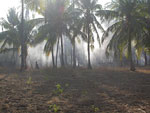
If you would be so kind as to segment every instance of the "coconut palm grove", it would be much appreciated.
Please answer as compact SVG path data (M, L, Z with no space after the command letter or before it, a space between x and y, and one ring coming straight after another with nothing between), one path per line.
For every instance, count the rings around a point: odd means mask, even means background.
M12 7L6 12L5 17L0 18L0 113L150 113L150 0L69 0L17 0L19 1L16 7Z

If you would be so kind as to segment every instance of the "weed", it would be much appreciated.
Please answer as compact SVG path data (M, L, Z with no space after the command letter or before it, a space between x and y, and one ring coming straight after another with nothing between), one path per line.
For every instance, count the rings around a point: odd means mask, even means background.
M50 112L58 113L56 112L60 111L60 107L55 104L51 105L49 107Z
M82 93L85 97L88 93L85 89Z
M91 107L94 112L99 112L100 109L94 105L91 106Z
M58 84L56 86L56 90L53 91L53 93L57 95L62 94L64 90L61 86L62 85Z
M67 83L66 82L65 87L69 87L69 84Z
M25 82L29 85L32 84L32 78L33 77L29 76L27 82Z

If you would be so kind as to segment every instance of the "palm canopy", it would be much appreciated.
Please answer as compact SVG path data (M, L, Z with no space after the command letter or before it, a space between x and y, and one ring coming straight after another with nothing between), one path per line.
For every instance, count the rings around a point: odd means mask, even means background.
M48 0L25 0L25 3L30 10L38 12L40 14L44 14L45 8L47 7L45 7L47 3Z
M102 7L99 3L98 5L98 0L79 0L74 3L78 6L76 8L75 6L75 11L79 13L80 15L79 14L80 18L80 22L82 26L81 27L82 32L83 32L87 35L87 39L84 41L87 41L88 45L88 67L89 69L93 67L91 67L90 56L90 48L93 48L94 46L94 33L92 32L95 32L97 36L97 39L100 45L100 38L98 29L100 29L103 33L104 31L104 30L100 23L97 19L96 12L101 9L102 9Z
M109 44L108 44L107 48L108 52L109 50L113 50L122 49L122 50L128 47L128 38L131 37L133 41L134 40L138 38L136 37L139 37L139 33L144 27L145 23L141 21L139 12L138 11L139 1L137 0L115 0L108 6L111 6L112 10L113 11L111 11L107 10L102 12L98 12L99 15L107 19L109 19L111 18L113 21L115 16L116 19L111 26L110 25L104 34L102 38L102 41L106 40L106 37L107 39L109 33L113 33L113 35L111 39ZM112 15L111 13L112 12Z
M97 11L102 9L102 7L99 3L98 5L98 0L80 0L76 2L74 3L76 3L78 7L74 9L79 13L80 13L81 20L80 18L80 20L82 24L82 31L86 33L87 35L88 31L87 27L89 23L90 31L90 37L91 43L93 39L94 41L94 36L92 32L94 31L96 33L98 41L100 41L100 38L98 30L99 28L103 33L104 31L104 30L102 26L98 20L97 19L96 13Z
M112 37L107 47L107 54L108 52L113 50L117 56L118 52L122 56L124 50L127 49L128 55L130 59L131 69L131 70L135 70L132 57L132 41L135 40L139 40L142 32L143 34L145 31L144 27L146 26L145 22L141 20L141 16L140 9L141 1L139 0L114 0L108 5L112 11L108 10L96 12L98 13L96 14L101 16L101 18L106 19L110 21L113 20L112 25L110 25L104 34L102 38L102 41L106 40L108 36L109 33L112 33Z
M140 9L141 19L145 24L144 28L145 27L144 31L146 32L142 32L143 38L143 40L141 40L142 45L146 47L146 48L150 50L150 12L149 14L150 10L150 0L142 0L140 5Z
M18 14L14 8L13 8L9 10L9 12L7 16L7 20L4 19L4 17L1 21L1 25L4 29L5 30L0 33L0 41L2 44L1 48L1 52L5 52L11 50L9 51L14 50L18 50L20 48L21 44L21 21ZM32 38L31 37L33 34L33 30L35 27L36 26L43 20L41 19L35 19L31 20L27 20L27 21L25 20L24 30L25 40L25 44L30 44Z
M44 49L44 50L48 56L50 52L52 52L52 56L53 66L55 66L54 59L54 54L53 52L54 46L57 40L59 40L60 37L61 39L61 50L62 56L61 54L62 60L62 66L64 66L63 53L63 36L70 36L69 31L69 26L68 26L71 21L71 17L69 15L67 9L68 11L68 5L69 1L67 0L47 0L47 3L45 11L45 23L43 24L39 27L37 35L36 36L36 40L32 43L37 44L44 41L45 39L46 43Z
M50 24L45 24L41 26L38 28L38 31L36 35L35 36L35 40L33 40L32 44L35 45L36 45L44 41L46 41L45 48L44 46L44 50L48 56L49 54L52 50L52 49L55 44L57 40L58 34L56 33L54 28L50 26L48 25Z
M71 22L69 15L68 16L66 9L67 11L66 5L65 7L66 2L65 0L57 1L59 0L53 1L52 0L48 2L46 11L47 19L46 23L43 24L39 27L38 32L36 36L36 40L32 43L37 44L45 40L49 41L47 42L48 44L51 39L51 44L55 43L58 38L62 35L69 35L69 28L68 24L69 24L68 20L70 20ZM46 43L45 47L47 45Z

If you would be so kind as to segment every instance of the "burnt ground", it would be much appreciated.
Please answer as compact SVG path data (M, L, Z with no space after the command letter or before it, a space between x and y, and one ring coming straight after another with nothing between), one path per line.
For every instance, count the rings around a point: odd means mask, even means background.
M102 68L90 70L82 69L75 69L77 70L69 69L59 69L57 70L47 69L28 71L22 73L15 69L8 69L0 68L0 113L53 113L55 108L56 113L95 113L93 112L102 113L150 113L150 68L140 68L135 72L131 72L126 69L120 68ZM57 89L56 85L61 88Z

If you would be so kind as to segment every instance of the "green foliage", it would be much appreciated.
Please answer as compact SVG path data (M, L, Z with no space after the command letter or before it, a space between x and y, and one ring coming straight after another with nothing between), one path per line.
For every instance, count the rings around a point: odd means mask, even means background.
M69 87L69 84L67 82L64 86L66 87L63 88L61 84L57 84L56 87L56 89L52 92L56 95L59 95L63 93L65 89Z
M44 78L45 80L49 80L49 76L47 75L45 75Z
M138 0L114 0L108 4L107 9L108 10L101 10L97 11L97 16L98 14L101 18L101 19L106 21L112 22L112 26L111 24L104 33L102 37L102 41L103 43L105 39L106 40L110 33L112 33L112 37L106 49L107 55L109 55L109 53L113 51L114 53L114 57L120 58L122 60L123 57L125 56L131 58L132 58L132 49L128 49L130 48L130 43L134 42L133 41L137 42L136 45L137 46L133 45L131 46L138 50L137 51L136 55L138 56L137 58L139 59L141 53L141 49L139 48L145 48L146 44L145 46L146 43L142 41L146 40L146 42L150 42L147 36L150 36L149 32L150 24L148 24L150 21L149 21L145 18L149 18L146 12L148 11L146 11L149 6L147 6L147 1L143 0L142 1Z
M56 86L56 90L55 90L52 92L56 95L59 95L63 93L64 90L60 84L57 84Z
M69 87L69 84L67 83L66 82L65 87Z
M0 32L0 41L2 44L0 51L0 53L10 52L11 51L16 52L20 52L17 50L19 50L21 46L21 42L22 38L20 34L21 34L21 22L20 18L18 14L14 8L11 8L9 11L8 16L7 14L7 19L2 18L0 23L4 30L5 31ZM35 27L36 26L43 21L40 17L39 19L25 20L24 23L24 32L25 38L24 42L26 45L31 44L31 40L33 40L33 36L34 30L33 30ZM26 51L27 51L27 47L26 46ZM27 52L25 53L27 56Z
M29 76L27 82L25 82L29 85L32 84L32 78L33 77Z
M50 112L58 113L59 110L60 112L60 107L55 104L51 105L49 105L49 108Z
M83 92L82 90L82 93L85 97L88 93L85 89Z
M99 108L94 105L91 106L91 107L93 111L93 112L97 113L101 110Z

